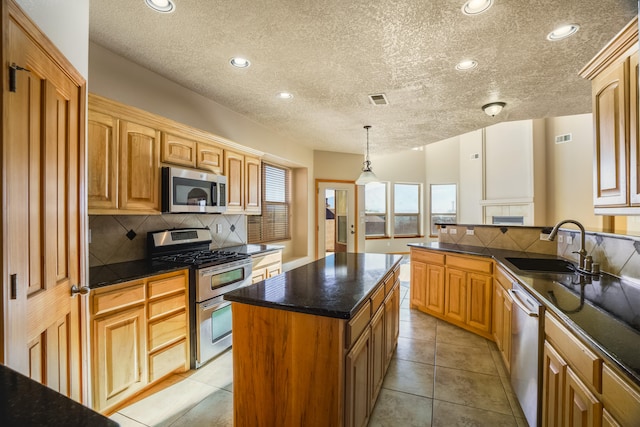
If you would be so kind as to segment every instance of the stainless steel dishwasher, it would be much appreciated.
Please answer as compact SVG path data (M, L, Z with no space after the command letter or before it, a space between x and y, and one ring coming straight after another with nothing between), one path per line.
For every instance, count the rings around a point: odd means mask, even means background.
M511 357L511 384L530 427L539 427L541 422L541 393L542 373L541 369L543 332L544 306L531 296L525 288L518 283L512 283L512 289L508 291L513 300L511 342L512 346Z

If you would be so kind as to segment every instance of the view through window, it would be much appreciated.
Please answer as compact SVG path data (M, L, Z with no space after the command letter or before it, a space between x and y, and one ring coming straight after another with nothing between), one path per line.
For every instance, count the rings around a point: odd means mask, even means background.
M387 235L387 184L380 182L365 184L365 235L368 237L383 237Z
M456 223L457 213L457 184L431 184L430 213L431 235L436 235L438 234L436 223L452 224Z
M420 184L396 183L394 186L394 236L416 236L420 235Z

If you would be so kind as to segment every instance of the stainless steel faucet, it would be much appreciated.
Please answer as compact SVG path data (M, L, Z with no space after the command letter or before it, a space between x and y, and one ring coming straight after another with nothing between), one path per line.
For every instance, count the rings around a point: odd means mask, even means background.
M570 219L566 219L568 220L563 220L557 223L553 228L547 239L550 241L554 240L557 234L560 227L564 224L571 223L576 225L580 230L581 235L580 236L580 250L572 252L579 254L579 260L578 269L583 272L590 273L592 272L592 257L587 255L587 252L585 246L585 230L583 226L580 222Z

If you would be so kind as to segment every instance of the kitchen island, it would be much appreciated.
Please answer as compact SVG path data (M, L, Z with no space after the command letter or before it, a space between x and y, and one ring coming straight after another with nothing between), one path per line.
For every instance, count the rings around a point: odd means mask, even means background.
M258 283L226 294L225 298L233 303L234 426L328 426L361 426L366 424L397 341L399 322L399 273L400 255L337 253Z

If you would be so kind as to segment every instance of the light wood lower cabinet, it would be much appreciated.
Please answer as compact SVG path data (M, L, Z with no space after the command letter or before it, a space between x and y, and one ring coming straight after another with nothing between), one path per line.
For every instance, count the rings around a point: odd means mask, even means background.
M411 304L420 310L492 340L493 272L493 260L481 257L446 254L441 252L422 249L411 248Z
M274 252L263 254L252 255L252 283L256 283L277 275L282 272L282 252L279 250Z
M371 406L370 392L371 388L371 333L368 328L360 337L356 343L346 356L346 397L345 401L346 417L346 426L362 427L367 425Z
M188 313L188 272L184 270L91 290L90 306L93 395L93 409L108 414L126 403L128 399L148 388L154 383L172 373L189 370Z
M502 268L498 267L494 281L493 318L493 336L508 373L510 371L511 341L511 332L512 308L513 300L508 292L514 279L507 274Z

